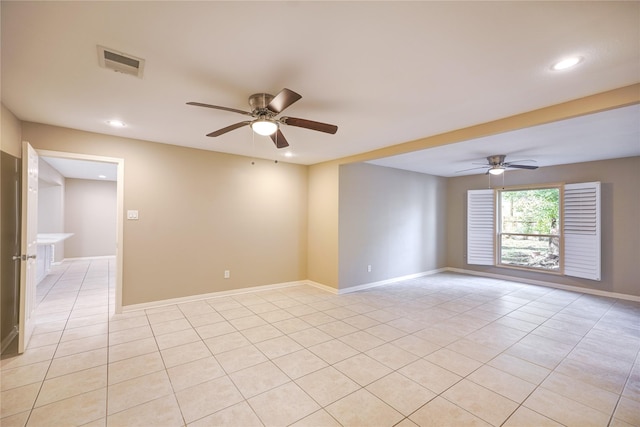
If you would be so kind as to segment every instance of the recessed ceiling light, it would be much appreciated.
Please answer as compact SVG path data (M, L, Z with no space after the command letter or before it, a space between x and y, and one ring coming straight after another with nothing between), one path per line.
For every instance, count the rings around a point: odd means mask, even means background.
M568 57L561 60L553 64L551 67L552 70L557 71L565 70L573 67L577 65L582 62L583 58L579 56L571 56L573 57Z
M107 122L110 126L120 128L125 127L125 123L119 120L108 120Z
M284 153L284 156L288 158L289 158L293 157L293 153L288 151Z
M106 179L107 178L106 176L101 174L102 175L98 175L98 178L102 179Z

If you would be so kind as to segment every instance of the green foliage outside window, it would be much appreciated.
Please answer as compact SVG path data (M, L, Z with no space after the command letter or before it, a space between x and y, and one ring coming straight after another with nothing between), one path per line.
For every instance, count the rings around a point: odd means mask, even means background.
M555 188L549 188L547 189L501 191L502 224L502 232L507 233L530 234L549 234L553 235L558 234L559 222L559 189Z
M552 271L558 271L560 266L559 213L560 191L557 187L525 190L505 190L500 192L500 206L501 212L500 233L500 264Z

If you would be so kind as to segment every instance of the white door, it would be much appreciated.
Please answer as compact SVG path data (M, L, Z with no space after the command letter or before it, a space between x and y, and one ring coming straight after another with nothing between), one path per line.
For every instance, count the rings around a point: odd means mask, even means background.
M33 314L35 309L36 291L37 218L38 212L37 208L38 194L38 155L28 142L23 142L22 155L22 207L21 250L22 254L20 284L19 330L18 353L24 353L34 328Z

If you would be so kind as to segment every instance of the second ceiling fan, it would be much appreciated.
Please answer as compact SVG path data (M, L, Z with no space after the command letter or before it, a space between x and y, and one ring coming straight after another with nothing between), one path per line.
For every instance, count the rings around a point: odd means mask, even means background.
M487 168L486 174L497 175L503 174L507 168L536 170L539 167L535 165L528 165L516 164L519 162L536 162L533 160L521 160L510 162L505 162L506 155L494 155L486 157L487 163L483 166L462 170L456 172L463 172L471 170Z
M207 134L210 137L216 137L231 131L247 125L251 127L253 131L261 135L270 136L277 148L286 148L289 144L280 129L280 125L288 125L333 134L337 132L338 127L334 125L303 119L291 117L277 117L282 111L303 97L290 89L284 88L275 96L265 93L252 94L249 98L250 111L245 111L232 108L213 105L196 102L186 102L191 105L234 112L252 117L252 119L239 122Z

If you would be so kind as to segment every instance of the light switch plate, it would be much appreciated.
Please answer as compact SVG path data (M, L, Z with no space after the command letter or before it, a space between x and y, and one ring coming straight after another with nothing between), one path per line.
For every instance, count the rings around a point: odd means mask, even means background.
M130 220L137 220L139 219L138 210L128 210L127 213L127 219Z

